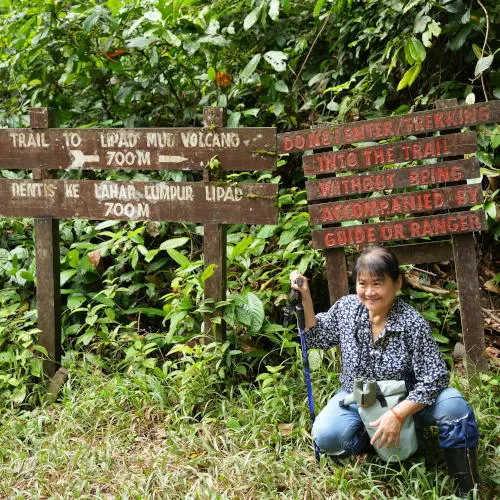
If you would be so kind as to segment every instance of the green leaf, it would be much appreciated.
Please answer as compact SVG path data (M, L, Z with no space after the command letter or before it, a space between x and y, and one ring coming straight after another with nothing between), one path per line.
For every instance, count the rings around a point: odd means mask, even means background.
M491 56L482 57L478 60L476 64L474 73L475 77L479 76L480 75L489 68L492 64L493 63L494 55L489 55Z
M171 31L167 29L164 31L165 39L166 41L175 47L180 47L182 43L180 39Z
M15 404L19 404L23 402L26 397L27 392L26 388L27 387L23 384L16 389L10 398L11 401Z
M250 77L251 76L252 76L256 69L261 59L261 54L255 54L249 62L241 72L239 76L240 79L242 83L246 83Z
M90 31L98 22L102 14L102 10L100 6L99 6L94 9L94 10L84 21L82 25L83 30L86 31Z
M258 18L258 16L262 7L263 3L261 3L255 8L245 17L243 25L244 30L246 31L252 27L256 22Z
M441 334L434 331L432 332L433 337L438 343L447 344L451 341L446 337Z
M73 249L69 251L68 251L66 255L66 259L69 265L73 268L78 268L79 261L80 255L78 250L77 249Z
M28 271L21 271L19 274L19 276L23 279L28 282L33 282L34 280L34 274Z
M239 112L234 112L230 114L230 115L227 122L227 127L230 128L238 128L241 117L241 113Z
M255 294L251 292L246 292L246 303L248 311L250 314L251 322L250 327L252 332L259 332L261 328L264 321L265 316L263 304L261 300Z
M280 72L285 71L286 65L287 55L281 51L269 51L264 54L264 59L272 66L275 71Z
M211 81L215 81L216 77L216 72L215 68L211 67L210 67L207 72L208 79Z
M275 115L275 116L279 116L283 113L284 109L284 103L277 101L279 102L274 102L272 106L272 110Z
M318 17L324 4L326 0L317 0L313 12L313 17Z
M68 296L67 303L68 308L72 310L77 308L81 306L86 300L85 294L81 293L73 293Z
M308 352L308 358L309 364L311 371L315 371L319 369L321 367L322 359L322 352L317 349L310 349Z
M485 204L484 208L485 212L491 219L496 220L497 213L496 204L494 201L491 201L486 204Z
M76 269L69 269L62 271L60 274L60 285L61 287L79 271Z
M205 268L203 273L202 274L201 278L202 282L205 282L207 278L208 280L214 274L216 266L215 264L211 264Z
M417 63L408 70L406 71L398 85L397 90L399 91L412 84L415 80L420 72L421 67L421 63Z
M409 64L413 64L415 63L424 61L426 56L426 50L422 42L418 39L412 37L412 38L408 39L405 45L405 56Z
M118 14L119 10L121 6L121 0L107 0L107 5L111 13L114 15Z
M139 257L137 248L135 247L131 250L130 255L130 263L133 269L136 269L138 262Z
M118 220L108 220L100 223L95 226L95 230L98 231L99 231L106 228L118 225L122 222Z
M253 242L253 236L251 235L247 235L246 237L241 240L238 244L233 247L231 254L231 260L233 260L240 255L244 253L247 249Z
M153 43L157 41L159 39L152 37L146 37L140 36L127 41L125 45L128 48L144 48L149 46Z
M241 425L238 420L234 417L229 417L226 421L226 427L229 429L237 430L241 428Z
M287 93L289 92L288 86L286 84L283 80L277 80L275 84L275 88L278 92Z
M498 124L493 130L493 132L489 138L492 149L497 149L500 145L500 127Z
M449 42L450 48L451 50L455 52L459 50L464 44L467 40L472 29L472 25L468 24L458 32L458 34Z
M158 22L162 20L162 16L160 12L159 11L155 9L156 10L151 10L144 13L144 17L150 21L153 22Z
M179 238L172 238L161 243L160 247L158 248L161 250L166 250L176 248L178 248L186 244L189 240L189 238L185 237L181 237Z
M476 153L476 156L480 162L491 168L493 167L493 157L491 154L481 151L480 151Z
M428 23L432 20L430 16L426 15L424 15L416 18L414 28L414 33L422 33L427 27Z
M269 16L273 21L277 21L279 18L280 0L271 0L269 6Z
M273 236L276 232L278 228L278 226L272 225L263 225L259 230L257 234L257 238L260 239L267 239Z
M472 48L474 53L479 60L482 57L483 53L482 49L476 44L472 44Z
M166 248L167 252L174 261L178 263L181 268L185 268L189 266L190 262L188 258L178 251L173 248Z
M152 249L154 250L150 250L145 254L144 259L147 263L150 263L156 256L160 250L161 249Z

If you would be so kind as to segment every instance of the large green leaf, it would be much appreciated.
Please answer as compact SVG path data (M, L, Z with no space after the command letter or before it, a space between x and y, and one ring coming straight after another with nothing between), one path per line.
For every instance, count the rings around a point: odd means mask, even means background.
M287 55L281 51L269 51L264 54L264 59L272 66L274 70L278 72L282 72L286 70L286 65Z
M246 83L251 76L252 76L256 69L261 59L261 54L257 54L252 57L252 58L241 72L239 76L240 80L242 83Z
M250 316L251 321L250 326L252 332L258 332L261 330L263 322L265 317L264 308L263 304L259 297L252 292L248 292L245 294L246 300L246 307L248 312Z

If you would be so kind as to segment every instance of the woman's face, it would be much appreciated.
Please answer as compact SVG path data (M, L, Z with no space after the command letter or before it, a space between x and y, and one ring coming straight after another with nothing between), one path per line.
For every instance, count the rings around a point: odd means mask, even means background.
M374 276L361 271L357 277L356 286L356 292L359 299L367 308L371 315L383 315L387 316L397 293L401 288L402 280L401 276L394 282L386 273L382 276Z

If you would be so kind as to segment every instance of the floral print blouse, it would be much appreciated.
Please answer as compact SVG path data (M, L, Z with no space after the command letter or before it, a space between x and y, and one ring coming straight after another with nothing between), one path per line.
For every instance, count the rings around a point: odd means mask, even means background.
M428 323L416 310L398 297L395 301L387 319L385 328L374 343L368 311L355 294L340 298L327 312L316 314L317 324L306 332L306 339L308 348L326 349L340 344L342 362L341 385L348 392L352 392L354 377L370 378L378 380L405 380L409 393L407 400L427 405L433 405L438 394L448 386L449 374L443 358L433 337Z

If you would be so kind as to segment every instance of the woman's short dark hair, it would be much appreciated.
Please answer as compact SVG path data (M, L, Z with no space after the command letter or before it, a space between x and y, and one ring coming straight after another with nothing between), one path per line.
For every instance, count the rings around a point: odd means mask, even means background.
M359 256L356 262L353 273L355 282L360 272L365 272L372 276L381 277L387 274L395 283L401 275L398 259L390 249L377 245L366 247Z

